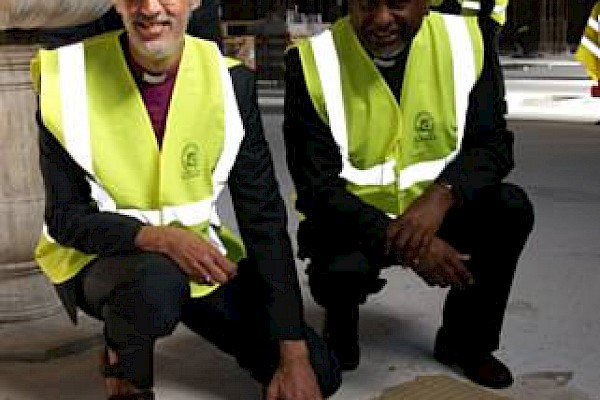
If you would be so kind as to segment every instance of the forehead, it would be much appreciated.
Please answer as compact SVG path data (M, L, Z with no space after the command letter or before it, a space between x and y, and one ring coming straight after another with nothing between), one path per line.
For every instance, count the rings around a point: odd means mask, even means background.
M422 0L349 0L350 3L363 9L372 9L376 8L380 4L386 4L390 8L401 8L406 6L412 3L417 3Z
M164 7L171 7L176 6L180 7L185 6L189 6L194 0L151 0L149 1L157 1ZM130 6L140 6L145 3L150 0L118 0L113 0L114 3L119 4Z

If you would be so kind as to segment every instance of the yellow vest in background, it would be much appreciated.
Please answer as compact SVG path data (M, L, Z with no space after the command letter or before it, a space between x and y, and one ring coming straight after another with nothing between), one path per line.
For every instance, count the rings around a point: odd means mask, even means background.
M495 20L500 26L504 26L506 22L507 9L509 0L495 0L493 9L491 14L491 18ZM481 7L481 3L480 0L459 0L461 4L463 15L477 15Z
M574 57L583 64L587 71L589 76L596 81L600 81L600 31L599 27L600 23L600 1L595 4L592 10L577 50Z

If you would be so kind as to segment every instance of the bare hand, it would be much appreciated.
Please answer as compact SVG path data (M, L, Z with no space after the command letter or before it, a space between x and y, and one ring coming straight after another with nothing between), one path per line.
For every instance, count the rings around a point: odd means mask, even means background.
M206 240L191 231L181 228L166 226L145 226L139 232L136 238L136 245L143 250L160 252L166 255L176 262L181 269L193 280L202 283L225 283L236 275L236 265L220 253L218 249Z
M422 196L415 200L399 218L391 222L387 234L387 243L386 250L390 253L400 257L403 263L410 265L416 260L424 256L441 225L447 211L452 206L453 197L449 190L437 184L432 184Z
M465 266L463 262L470 259L469 255L459 253L450 245L438 237L434 237L428 250L425 255L418 259L416 263L409 265L418 275L424 279L426 283L432 286L438 286L445 287L449 285L453 287L463 288L468 285L473 284L474 280L472 275Z
M285 341L280 345L281 353L281 358L279 366L274 375L267 389L266 400L323 400L314 371L310 363L306 346L304 341Z

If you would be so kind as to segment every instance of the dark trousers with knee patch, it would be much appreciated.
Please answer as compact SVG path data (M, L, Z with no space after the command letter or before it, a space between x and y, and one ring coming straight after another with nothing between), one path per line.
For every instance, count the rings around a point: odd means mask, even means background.
M268 385L279 363L279 350L278 341L270 338L266 296L260 289L261 285L255 268L246 260L240 263L237 276L231 281L202 298L190 298L188 280L173 261L161 255L153 253L139 253L130 255L100 258L90 263L77 277L77 305L91 316L104 321L106 344L118 352L125 377L141 388L148 388L153 386L153 353L155 341L159 338L170 334L180 321L223 351L235 357L240 365L261 383ZM311 362L324 395L329 396L337 390L341 382L338 364L321 338L309 326L304 327L304 337L309 349Z
M474 351L490 352L498 348L501 328L517 262L533 226L533 207L524 191L516 185L502 184L482 189L471 201L450 210L437 234L462 253L471 254L471 259L464 263L474 276L475 284L464 290L450 289L444 305L442 326L440 332L449 343ZM382 267L371 265L368 258L346 242L340 241L345 246L337 247L329 241L330 248L315 252L308 269L310 289L315 301L326 309L334 310L346 307L355 307L366 300L367 296L379 288L376 279Z

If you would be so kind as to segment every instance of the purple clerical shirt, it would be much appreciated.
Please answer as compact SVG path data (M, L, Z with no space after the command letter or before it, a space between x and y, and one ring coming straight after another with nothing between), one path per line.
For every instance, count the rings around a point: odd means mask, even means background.
M174 68L166 72L165 79L157 83L151 83L144 79L145 70L133 60L128 49L127 41L123 39L122 43L127 56L127 60L142 97L152 124L159 148L161 147L164 135L169 106L176 78L178 65Z

